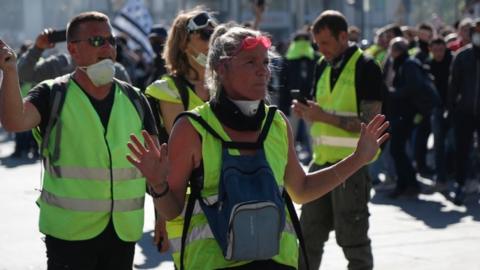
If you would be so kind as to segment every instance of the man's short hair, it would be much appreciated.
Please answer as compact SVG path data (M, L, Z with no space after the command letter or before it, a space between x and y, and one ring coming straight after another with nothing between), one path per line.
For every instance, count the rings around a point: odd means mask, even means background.
M76 39L80 25L86 22L92 22L90 21L99 22L109 22L109 18L104 14L96 11L91 11L87 12L83 12L71 19L67 26L67 42L70 42Z
M402 37L403 35L403 33L400 26L396 24L389 24L384 26L385 32L390 32L395 37Z
M333 10L326 10L319 15L316 19L313 24L312 30L313 34L318 34L321 30L325 29L329 29L332 35L337 39L338 39L340 32L344 32L348 33L348 24L346 19L343 14L337 11Z
M430 33L434 33L434 27L430 24L425 22L418 24L418 29L421 30L426 30L432 32Z
M430 43L430 45L442 45L446 46L446 42L444 38L440 37L436 37L438 38L434 38Z

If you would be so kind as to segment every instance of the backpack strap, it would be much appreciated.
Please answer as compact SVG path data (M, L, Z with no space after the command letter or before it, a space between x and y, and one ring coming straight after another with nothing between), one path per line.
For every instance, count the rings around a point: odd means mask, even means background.
M183 112L178 115L175 122L180 118L184 116L187 116L199 123L204 128L213 136L218 139L222 142L223 147L227 148L244 149L257 149L262 148L265 139L267 135L274 118L277 108L276 106L270 106L266 118L265 123L259 136L256 142L242 142L226 141L197 113L186 111L188 112Z
M194 170L189 178L190 188L191 192L188 199L187 204L185 211L184 222L181 239L180 262L180 269L183 270L185 269L184 265L184 261L185 245L189 227L190 227L190 223L195 204L195 202L201 198L201 191L203 187L203 161L200 166Z
M277 107L275 106L269 106L269 109L266 118L264 126L258 138L257 143L262 145L267 136L272 123L276 112L277 111Z
M146 96L148 105L150 107L158 134L158 138L160 143L164 143L168 142L169 135L164 125L162 120L162 116L159 104L159 100L147 94Z
M157 130L159 142L161 143L168 142L169 135L164 125L162 118L162 113L160 108L158 99L149 95L146 95L149 106L152 112ZM188 89L186 81L183 77L170 75L164 75L172 79L179 93L182 103L184 110L188 110L189 104L189 96Z
M136 91L133 86L123 81L114 78L114 82L118 85L119 85L120 89L126 94L133 104L139 115L142 122L143 123L145 116L145 110L141 100L142 98L139 92Z
M49 117L46 128L42 133L42 140L39 151L43 157L44 149L47 149L50 135L52 130L58 119L61 111L63 107L66 95L67 85L71 77L71 73L66 75L62 76L55 79L51 87L49 102L49 108L51 108Z
M289 195L285 189L283 190L283 194L284 200L286 205L296 234L299 241L299 244L302 251L303 258L305 263L306 269L310 269L309 263L306 251L305 240L304 240L299 219L295 210L295 208L291 199Z
M175 123L181 118L184 116L186 116L196 121L212 135L224 143L225 143L224 139L202 118L199 114L191 111L187 111L180 113L176 118L174 122Z
M189 102L188 84L184 77L181 76L167 75L169 77L173 80L177 88L181 98L184 109L186 111L188 110Z

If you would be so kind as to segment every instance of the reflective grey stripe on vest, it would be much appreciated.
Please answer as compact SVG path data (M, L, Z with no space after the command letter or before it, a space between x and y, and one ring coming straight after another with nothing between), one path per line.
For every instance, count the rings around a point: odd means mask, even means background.
M205 225L198 226L192 229L188 235L186 239L185 245L187 245L188 246L191 242L199 240L209 239L213 239L214 237L209 225L207 224L203 224ZM178 238L173 238L169 239L170 242L174 253L176 252L180 252L181 246L181 237L176 237ZM288 220L286 220L285 225L283 232L288 233L295 235L295 231L293 226L291 222Z
M47 158L45 164L46 171L50 173L52 177L57 178L64 178L86 180L99 180L110 181L110 170L101 168L92 168L64 166L51 166ZM134 167L129 168L122 168L112 169L113 179L114 181L118 181L135 179L143 177L140 171Z
M324 109L325 112L339 116L350 117L358 117L358 114L355 112L341 112L333 110L330 110Z
M101 212L110 212L112 208L112 200L77 199L62 197L58 196L43 189L40 196L41 200L50 205L69 210L76 211ZM143 209L144 203L144 196L130 199L114 200L113 203L113 212L121 212L132 211L136 210Z
M330 146L345 147L349 147L354 148L357 146L358 138L345 137L325 136L317 136L312 138L314 145L323 145Z

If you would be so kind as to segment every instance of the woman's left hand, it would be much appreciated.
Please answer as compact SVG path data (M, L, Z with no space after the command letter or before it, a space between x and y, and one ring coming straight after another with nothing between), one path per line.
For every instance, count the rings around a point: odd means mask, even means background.
M385 142L389 138L390 134L385 132L389 126L389 122L385 120L385 115L378 114L366 125L365 123L361 123L361 132L360 136L355 153L364 163L368 163L373 159L377 152L381 144Z

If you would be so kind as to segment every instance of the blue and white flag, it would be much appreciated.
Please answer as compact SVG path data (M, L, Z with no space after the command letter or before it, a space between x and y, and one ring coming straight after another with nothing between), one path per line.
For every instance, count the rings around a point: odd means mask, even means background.
M127 34L138 49L139 46L145 53L149 60L153 59L155 55L149 42L148 35L153 24L153 21L151 16L144 4L142 0L128 0L126 3L114 17L112 24L114 30Z

